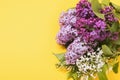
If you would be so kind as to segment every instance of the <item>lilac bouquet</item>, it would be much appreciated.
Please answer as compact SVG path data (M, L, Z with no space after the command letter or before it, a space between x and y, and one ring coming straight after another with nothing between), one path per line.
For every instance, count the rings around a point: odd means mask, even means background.
M80 2L75 6L77 7L69 9L61 14L59 21L60 25L60 29L57 35L57 43L65 47L68 50L64 53L58 54L54 54L58 59L61 62L56 65L59 68L64 67L67 71L68 69L68 79L71 78L73 78L73 80L94 80L95 77L96 79L96 75L99 79L100 80L108 80L106 73L109 70L113 70L113 72L118 73L118 68L119 64L118 57L120 54L120 10L120 6L117 5L111 2L109 1L111 0L104 0L100 2L97 0L80 0Z

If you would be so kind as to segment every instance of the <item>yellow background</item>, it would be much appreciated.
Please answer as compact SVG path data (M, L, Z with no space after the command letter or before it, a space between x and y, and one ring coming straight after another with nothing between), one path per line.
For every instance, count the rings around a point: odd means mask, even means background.
M0 80L65 80L66 76L66 74L57 70L54 65L58 62L57 61L56 57L53 56L52 52L64 52L65 50L60 46L56 44L55 37L59 29L58 19L61 12L71 7L74 7L78 1L79 0L0 0ZM110 80L120 80L120 73L116 75L111 72L109 75ZM120 4L120 0L114 0L115 3ZM120 72L120 67L119 70Z

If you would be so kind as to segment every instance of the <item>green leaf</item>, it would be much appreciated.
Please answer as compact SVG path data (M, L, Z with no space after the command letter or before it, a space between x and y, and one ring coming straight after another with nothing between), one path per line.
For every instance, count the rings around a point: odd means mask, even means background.
M63 67L67 69L68 65L67 66L65 61L63 61L61 62L57 64L56 63L56 68L62 68Z
M91 0L89 0L87 1L91 3Z
M111 4L115 9L114 13L113 11L114 16L120 19L120 6L117 5L111 2Z
M116 42L115 40L115 43L116 45L120 45L120 40L119 38Z
M119 45L120 45L120 34L118 40L115 41L114 44Z
M116 12L120 12L120 6L117 5L111 2L112 6L118 11Z
M107 63L105 64L104 65L102 69L105 74L106 72L109 68L108 64Z
M59 61L60 62L56 64L56 68L58 68L67 67L65 59L65 54L64 53L54 54L54 53L52 54L56 56L56 57Z
M102 19L104 19L104 14L99 13L97 12L93 12L97 15L96 16Z
M102 50L105 56L112 56L113 54L109 47L106 45L102 45Z
M109 6L110 2L110 0L102 0L102 2L101 3L106 6Z
M94 79L90 76L89 75L88 80L92 80Z
M65 54L63 53L59 53L61 54L54 54L60 62L66 61L65 60Z
M120 18L120 13L119 13L115 11L114 13L113 11L114 16L118 18L119 20Z
M76 66L72 66L72 68L70 72L68 74L67 80L68 79L72 78L74 80L80 80L80 76L81 78L80 73L78 77L78 73L75 71L77 71L77 67Z
M91 0L92 7L93 11L98 12L99 12L100 8L101 10L101 5L98 0Z
M106 72L108 69L108 64L106 64L102 67L102 71L98 72L98 74L99 80L108 80L106 73Z
M78 74L76 73L75 72L72 76L74 80L78 80L79 78L78 79Z
M115 53L118 55L120 55L120 52L119 51Z
M108 80L106 73L104 71L100 71L99 73L98 71L98 76L99 80Z
M91 0L92 9L93 11L96 15L97 16L102 19L104 19L104 14L100 13L100 9L102 9L102 7L98 0Z
M114 22L112 25L112 27L110 27L110 31L113 32L117 32L119 29L119 22Z
M112 69L114 73L118 73L119 62L115 63L117 64L114 64Z
M78 74L75 72L69 72L68 75L67 79L73 78L71 79L75 80L79 80Z

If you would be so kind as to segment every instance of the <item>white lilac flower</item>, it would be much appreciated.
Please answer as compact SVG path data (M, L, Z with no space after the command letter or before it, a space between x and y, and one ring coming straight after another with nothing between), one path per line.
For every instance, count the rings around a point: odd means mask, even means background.
M78 33L77 29L71 27L73 26L70 25L65 26L61 27L61 28L57 35L57 42L62 45L64 45L69 42L70 42L75 39L78 35Z
M101 48L98 48L97 51L92 52L88 52L87 54L84 55L86 56L82 55L84 56L80 56L80 58L76 60L76 64L78 68L80 73L82 73L86 75L90 75L93 76L94 74L95 73L100 71L103 69L101 69L105 63L102 57L103 51L99 49Z

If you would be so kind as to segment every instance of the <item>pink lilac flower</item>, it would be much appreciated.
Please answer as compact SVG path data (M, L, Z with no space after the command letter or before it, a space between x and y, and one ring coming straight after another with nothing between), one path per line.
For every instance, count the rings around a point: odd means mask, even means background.
M68 44L67 43L72 41L78 36L78 32L77 29L71 27L73 26L70 25L66 25L62 27L61 28L57 35L57 42L62 45Z
M79 37L77 38L69 45L67 49L67 53L65 55L67 65L68 64L75 64L76 60L82 55L89 51L89 52L93 51L92 47L88 46L86 42L81 41L81 38Z

